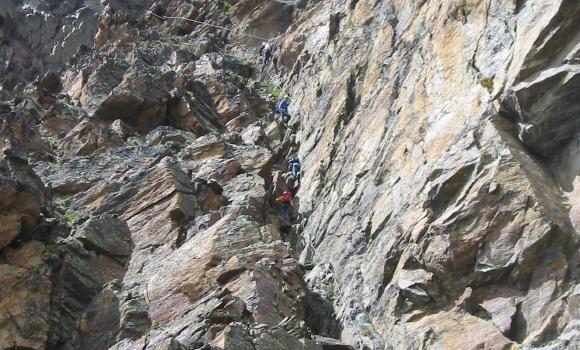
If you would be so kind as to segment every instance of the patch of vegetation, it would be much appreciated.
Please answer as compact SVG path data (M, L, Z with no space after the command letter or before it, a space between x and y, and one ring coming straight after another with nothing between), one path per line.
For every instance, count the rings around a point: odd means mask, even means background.
M350 75L353 79L354 78L359 74L359 67L357 65L353 65L354 66L351 66L350 71Z
M70 198L62 198L58 199L55 199L54 202L59 210L62 212L64 212L70 207L71 203L71 202Z
M232 15L236 12L237 8L237 7L226 0L223 1L225 9L225 13L227 16L231 16Z
M252 79L248 79L246 85L246 87L251 89L255 88L259 88L259 84L257 80Z
M323 187L326 185L327 175L327 170L322 167L321 167L318 172L319 184L319 186ZM324 163L323 165L325 165Z
M281 96L282 92L282 90L272 81L268 81L268 82L260 84L262 90L266 91L277 99Z
M490 78L482 78L480 81L480 83L483 87L487 89L489 93L492 93L494 89L494 87L493 80Z
M360 329L361 331L361 335L369 338L373 338L375 334L374 328L372 326L368 325L362 325Z
M567 211L570 212L573 208L573 204L570 199L566 196L564 196L562 204Z
M333 301L335 296L335 288L334 283L330 282L323 284L322 289L325 295L329 300Z
M48 168L51 169L56 169L60 166L59 165L58 163L49 162L47 165Z
M350 18L349 18L345 26L345 29L349 30L350 29L354 28L354 24Z
M241 60L242 64L247 67L253 72L256 72L258 69L258 67L255 61L245 58Z
M74 211L70 209L71 202L69 197L65 199L55 200L56 207L57 205L56 212L57 216L67 225L72 227L79 221L80 215Z
M45 246L45 250L46 254L51 255L56 253L56 246L53 244L48 244Z
M246 87L250 89L255 89L262 95L266 94L270 94L277 99L281 97L283 91L274 81L270 80L266 82L261 82L257 80L253 79L248 79L247 84L246 82ZM258 69L255 63L252 62L256 70ZM269 114L265 113L266 117Z
M59 145L59 140L55 137L51 136L47 136L43 138L45 142L47 142L51 149L57 149Z
M258 68L256 61L247 58L243 58L242 61L243 64L251 68L256 69Z
M251 73L250 76L254 75L258 70L258 65L255 60L243 55L238 52L232 52L229 50L225 49L221 51L222 55L231 57L235 59L237 63L245 67L252 72ZM248 79L246 86L250 87L253 82L254 84L256 80Z
M304 265L303 265L306 270L311 270L316 266L320 264L321 262L320 258L315 256L312 260L308 261L305 262Z
M60 215L61 219L69 226L73 226L77 223L80 218L80 216L76 213L73 211L68 210L63 214Z

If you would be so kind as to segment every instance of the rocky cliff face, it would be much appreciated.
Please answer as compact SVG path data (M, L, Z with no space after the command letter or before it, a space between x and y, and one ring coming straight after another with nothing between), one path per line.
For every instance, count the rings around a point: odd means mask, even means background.
M265 1L26 1L10 1L0 9L0 97L0 201L0 349L209 349L236 350L315 349L580 349L579 229L580 225L580 3L574 0L401 1L397 0ZM275 197L287 189L297 193L290 225L280 219ZM261 38L273 38L274 62L263 70L256 62ZM287 126L271 114L280 94L289 94L291 119ZM286 172L286 161L297 153L304 170L299 183Z

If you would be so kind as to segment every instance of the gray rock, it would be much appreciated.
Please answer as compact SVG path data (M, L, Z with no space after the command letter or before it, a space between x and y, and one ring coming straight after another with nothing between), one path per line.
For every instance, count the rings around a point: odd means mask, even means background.
M98 254L102 254L114 257L126 257L130 255L132 247L129 228L125 222L109 215L104 215L97 218L91 218L72 235L83 243L85 249L94 251Z

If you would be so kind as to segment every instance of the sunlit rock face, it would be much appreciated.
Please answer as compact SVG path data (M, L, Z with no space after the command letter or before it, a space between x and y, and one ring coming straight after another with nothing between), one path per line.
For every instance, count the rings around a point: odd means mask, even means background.
M0 10L0 349L318 350L381 349L580 349L580 288L578 283L580 210L580 5L576 0L541 0L405 1L401 0L205 1L161 0L135 1L7 1ZM295 193L289 222L281 219L277 199L285 190ZM277 100L287 94L291 120L284 124L272 114ZM274 48L272 63L263 69L257 57L261 42L268 39ZM290 175L287 161L297 155L303 163L300 178Z
M291 112L301 117L300 155L307 167L300 191L300 211L305 215L301 262L316 258L329 264L329 269L312 272L320 276L331 275L339 289L334 302L343 325L342 338L374 348L416 349L423 348L460 349L509 348L518 342L525 347L570 348L578 347L578 215L579 135L580 4L575 1L359 1L326 1L313 5L301 14L283 41L283 55L292 67L301 67L290 84Z

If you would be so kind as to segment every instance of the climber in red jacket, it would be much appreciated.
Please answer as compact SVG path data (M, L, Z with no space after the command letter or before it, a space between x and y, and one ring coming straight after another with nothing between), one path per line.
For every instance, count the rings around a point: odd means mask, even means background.
M292 193L288 191L284 191L281 196L277 197L276 200L281 205L282 211L282 218L287 221L289 221L289 213L290 207L292 204Z

